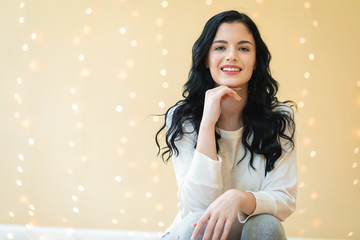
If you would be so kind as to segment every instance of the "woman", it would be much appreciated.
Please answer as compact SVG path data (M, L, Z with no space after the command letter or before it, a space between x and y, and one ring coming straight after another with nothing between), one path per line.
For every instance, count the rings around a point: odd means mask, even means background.
M194 44L191 70L183 94L184 99L178 102L165 113L165 123L156 135L156 142L162 153L162 159L167 162L172 156L178 186L179 212L173 223L161 239L286 239L281 222L295 210L295 204L297 181L297 169L294 139L295 127L293 112L288 102L281 102L277 100L278 83L272 78L269 67L271 56L255 24L247 15L234 11L227 11L216 15L207 22L200 37ZM160 149L158 141L159 134L166 127L166 147Z

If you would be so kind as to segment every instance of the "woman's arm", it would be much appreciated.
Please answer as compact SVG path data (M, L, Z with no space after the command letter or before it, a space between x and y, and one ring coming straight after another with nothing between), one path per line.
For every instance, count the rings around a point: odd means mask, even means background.
M178 150L178 154L174 154L172 157L178 188L178 194L179 202L178 206L183 218L191 212L203 212L222 192L223 187L222 182L221 165L223 164L220 157L218 162L211 159L205 155L197 151L194 147L197 142L197 135L193 125L190 121L185 121L182 126L184 134L180 140L175 141L175 144ZM175 109L175 107L169 111L166 122L167 128L171 126L172 115Z
M256 197L256 208L252 214L244 214L240 212L239 216L239 221L243 223L251 216L265 213L275 215L279 220L283 221L296 210L297 179L298 181L297 172L296 143L294 148L289 147L283 151L282 156L276 161L274 169L268 173L263 182L259 191L254 191L250 192Z
M221 167L222 161L216 152L215 133L215 125L221 113L221 102L230 95L238 100L241 99L233 89L226 87L218 87L208 91L205 101L203 117L198 136L191 122L187 121L183 124L184 133L181 139L174 142L180 154L172 156L178 187L179 208L184 218L189 212L205 211L214 200L221 195L223 186L222 181ZM172 115L175 109L171 109L167 117L166 123L168 129L171 125ZM195 142L197 146L196 151L194 148Z
M256 205L256 199L252 193L237 189L232 189L227 191L220 196L211 204L203 215L196 224L196 227L193 233L192 239L196 238L207 222L208 224L205 230L203 239L210 239L211 234L213 234L213 239L218 239L218 238L223 230L221 240L225 240L229 234L232 224L236 217L239 212L243 212L250 215L254 212Z
M221 114L221 104L226 98L231 97L239 102L241 100L240 96L237 94L235 90L241 90L238 88L231 88L224 86L221 86L211 89L206 92L203 115L200 125L198 137L196 150L214 160L218 160L216 149L215 126Z

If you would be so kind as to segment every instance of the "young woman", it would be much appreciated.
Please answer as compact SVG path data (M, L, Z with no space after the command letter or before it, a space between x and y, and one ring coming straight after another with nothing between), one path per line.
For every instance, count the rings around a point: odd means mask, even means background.
M295 128L294 115L289 101L281 102L277 99L278 84L271 75L269 67L271 56L255 24L247 15L234 11L227 11L216 15L207 22L200 37L193 46L192 66L183 94L184 99L180 100L165 113L165 123L156 135L156 142L165 162L172 156L178 186L179 212L175 219L162 238L166 240L177 239L286 239L283 227L280 222L289 216L295 209L297 181L297 168L294 138ZM159 134L166 128L166 147L160 149L158 140Z

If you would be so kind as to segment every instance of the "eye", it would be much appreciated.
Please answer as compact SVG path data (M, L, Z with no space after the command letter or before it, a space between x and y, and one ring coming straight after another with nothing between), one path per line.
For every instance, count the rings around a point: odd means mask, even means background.
M239 50L241 51L245 51L246 52L250 51L249 48L245 47L240 47Z
M216 46L214 50L219 51L225 50L225 47L223 46L217 46L217 48Z

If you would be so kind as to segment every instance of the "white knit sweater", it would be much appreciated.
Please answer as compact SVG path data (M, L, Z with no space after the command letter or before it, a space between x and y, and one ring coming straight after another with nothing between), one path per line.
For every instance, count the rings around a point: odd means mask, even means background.
M282 221L295 211L297 184L297 171L296 148L291 148L289 143L282 141L283 152L281 157L276 161L274 169L265 176L265 170L266 164L264 156L255 154L254 155L253 165L256 170L250 167L249 163L250 157L249 151L245 158L236 166L239 161L244 155L244 148L241 141L242 133L242 128L235 131L227 131L216 128L221 137L219 144L218 161L213 160L197 151L194 147L197 140L196 132L194 132L191 123L184 123L183 129L185 133L181 140L175 143L179 151L179 156L174 154L172 158L178 187L178 195L179 201L178 205L179 211L171 226L166 230L168 232L187 215L192 212L205 211L212 202L223 193L230 189L239 189L250 192L256 197L256 209L252 215L248 216L241 212L238 215L238 219L242 224L251 216L265 213L273 215ZM172 110L167 119L167 127L170 126ZM289 107L285 106L286 111L292 111Z

